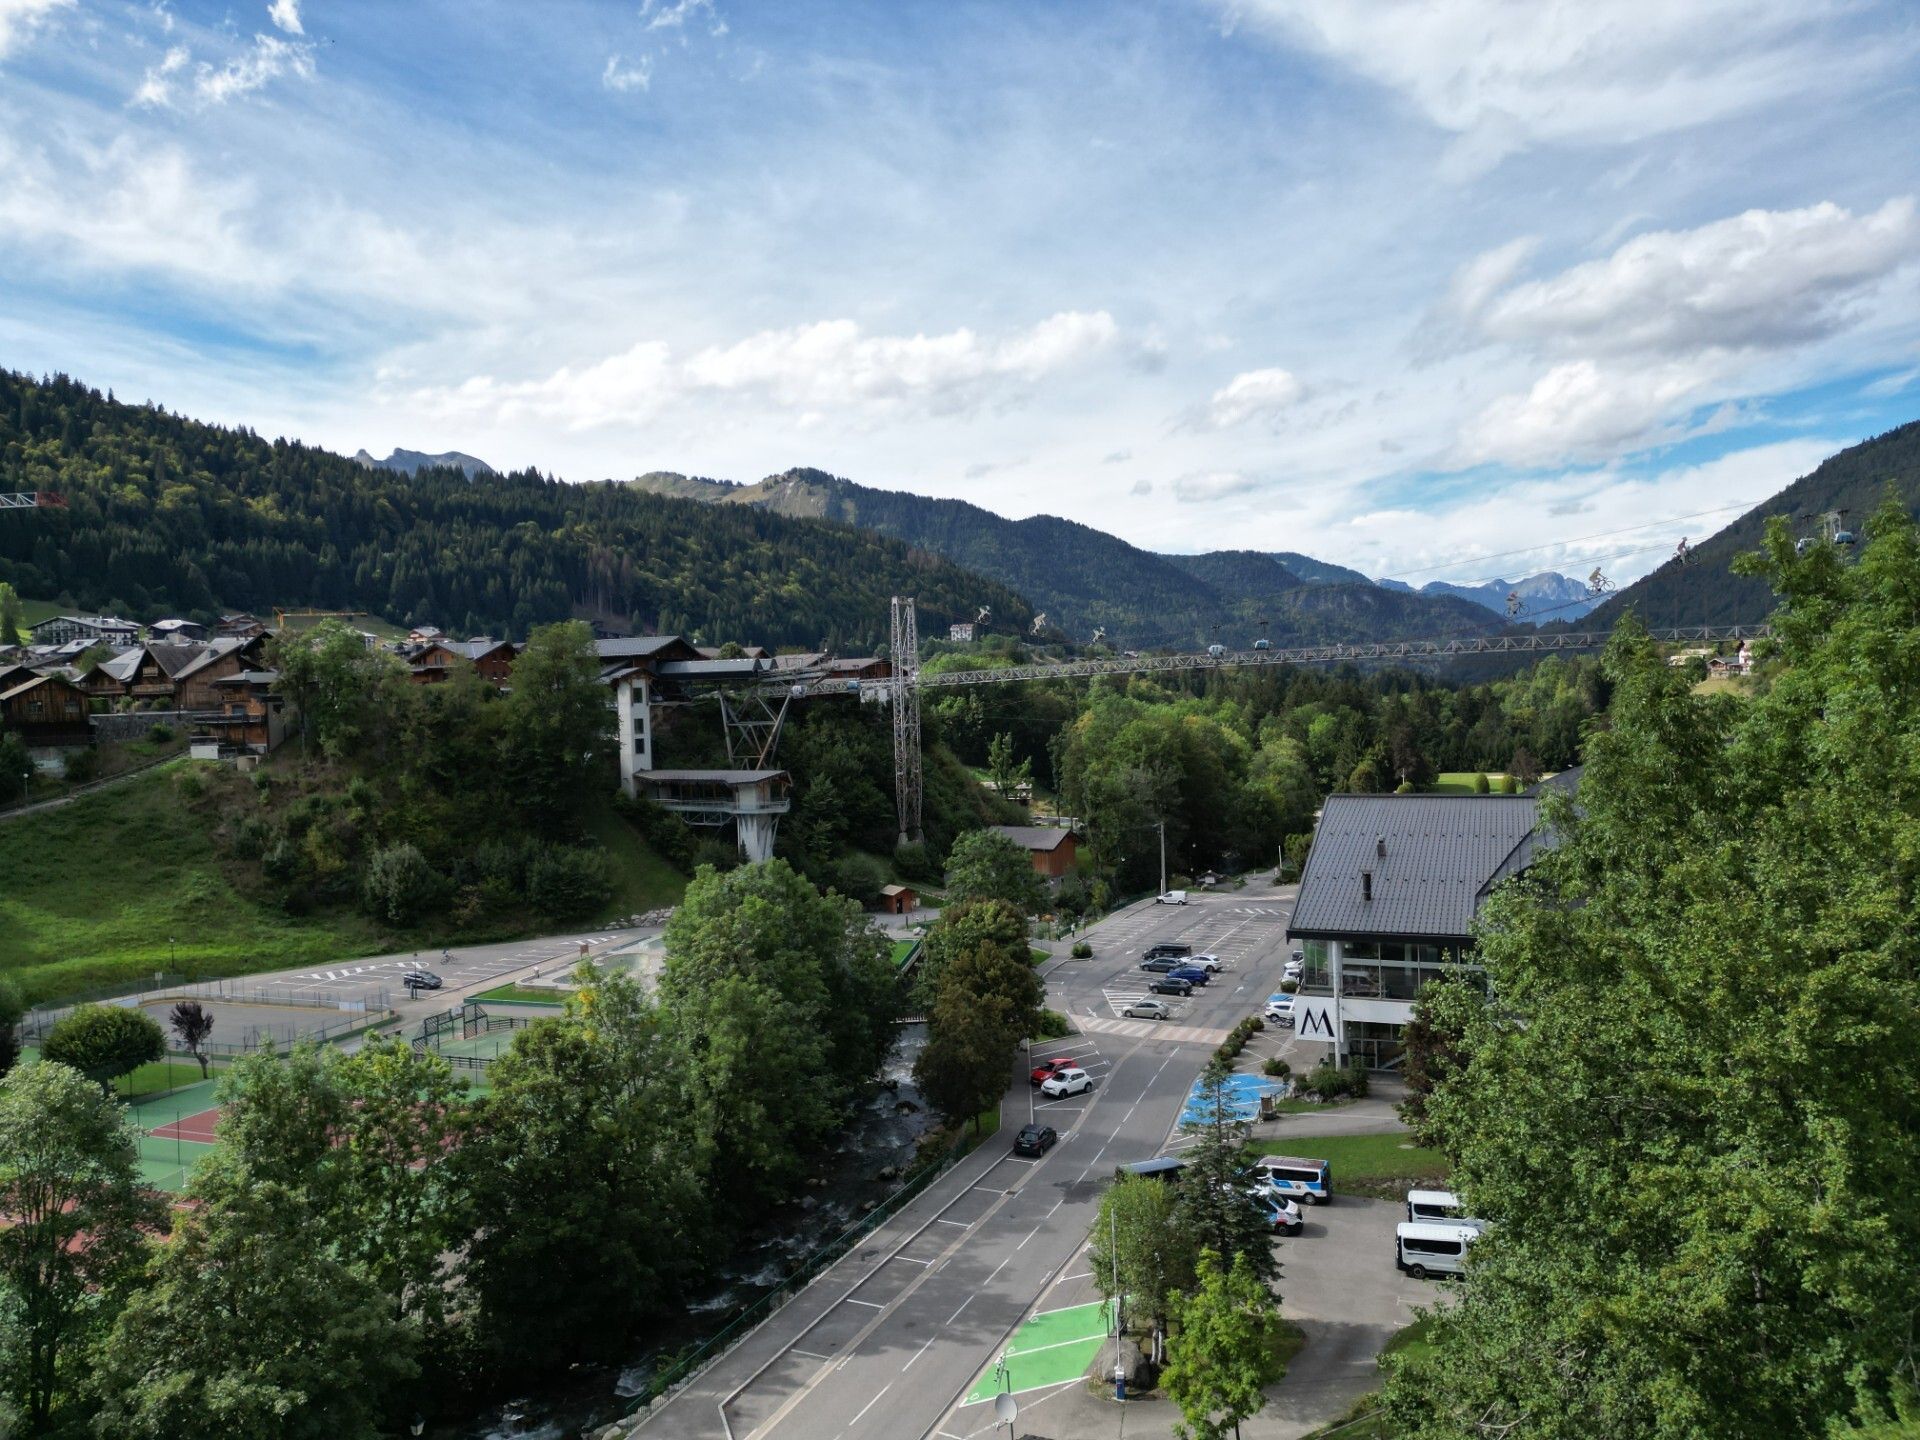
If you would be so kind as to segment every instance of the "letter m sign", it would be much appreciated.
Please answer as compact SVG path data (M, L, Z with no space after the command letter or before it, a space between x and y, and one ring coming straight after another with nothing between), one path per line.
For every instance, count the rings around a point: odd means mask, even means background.
M1331 1041L1335 1040L1335 1030L1332 1003L1330 999L1303 999L1296 1014L1296 1035L1301 1038Z

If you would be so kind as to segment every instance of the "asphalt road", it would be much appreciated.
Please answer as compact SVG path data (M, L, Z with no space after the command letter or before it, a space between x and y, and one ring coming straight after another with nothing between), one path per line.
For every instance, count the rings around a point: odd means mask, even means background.
M1287 948L1283 933L1293 892L1258 885L1176 907L1136 906L1087 931L1096 956L1049 966L1049 1003L1073 1017L1082 1035L1035 1053L1074 1056L1096 1077L1092 1093L1050 1103L1032 1095L1021 1076L1003 1103L1002 1130L680 1391L654 1407L633 1433L645 1440L683 1436L691 1440L913 1440L936 1433L967 1436L991 1424L978 1406L956 1413L957 1402L994 1360L1018 1323L1046 1297L1047 1309L1092 1293L1081 1251L1102 1189L1117 1164L1160 1154L1191 1085L1220 1036L1276 987ZM1139 952L1159 940L1180 940L1220 954L1230 966L1164 1022L1122 1020L1118 1011L1145 990ZM1026 1120L1028 1103L1063 1139L1043 1160L1025 1162L1008 1154L1012 1135Z

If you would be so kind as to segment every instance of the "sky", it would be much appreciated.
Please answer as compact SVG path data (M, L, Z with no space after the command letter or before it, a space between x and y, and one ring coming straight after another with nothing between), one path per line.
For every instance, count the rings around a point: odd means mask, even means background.
M1920 16L1906 0L1115 0L1098 3L854 0L514 0L0 0L0 366L73 375L127 399L345 451L455 450L580 481L668 470L746 482L806 464L873 486L967 499L1006 515L1063 514L1156 550L1289 549L1419 584L1602 566L1623 584L1856 441L1920 416Z

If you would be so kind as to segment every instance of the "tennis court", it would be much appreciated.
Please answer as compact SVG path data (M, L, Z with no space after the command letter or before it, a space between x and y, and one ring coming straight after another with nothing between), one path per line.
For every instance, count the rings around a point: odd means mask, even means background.
M966 1399L967 1405L989 1400L1002 1391L1017 1394L1077 1380L1094 1360L1111 1328L1111 1317L1107 1301L1096 1301L1035 1315L1020 1326L1000 1361L980 1377Z
M198 1163L215 1148L214 1137L219 1111L214 1102L215 1081L208 1080L131 1105L131 1119L137 1128L140 1169L145 1182L156 1189L175 1194L184 1189Z
M435 1048L443 1057L491 1060L504 1053L510 1048L514 1032L508 1028L479 1033L470 1038L442 1038Z

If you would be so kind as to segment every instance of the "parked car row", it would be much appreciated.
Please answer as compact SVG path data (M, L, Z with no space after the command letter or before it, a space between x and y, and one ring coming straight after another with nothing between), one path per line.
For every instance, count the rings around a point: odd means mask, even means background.
M1488 1222L1469 1216L1459 1197L1448 1190L1409 1190L1406 1201L1407 1219L1396 1226L1396 1266L1414 1279L1423 1280L1431 1276L1464 1274L1467 1249L1485 1230Z

